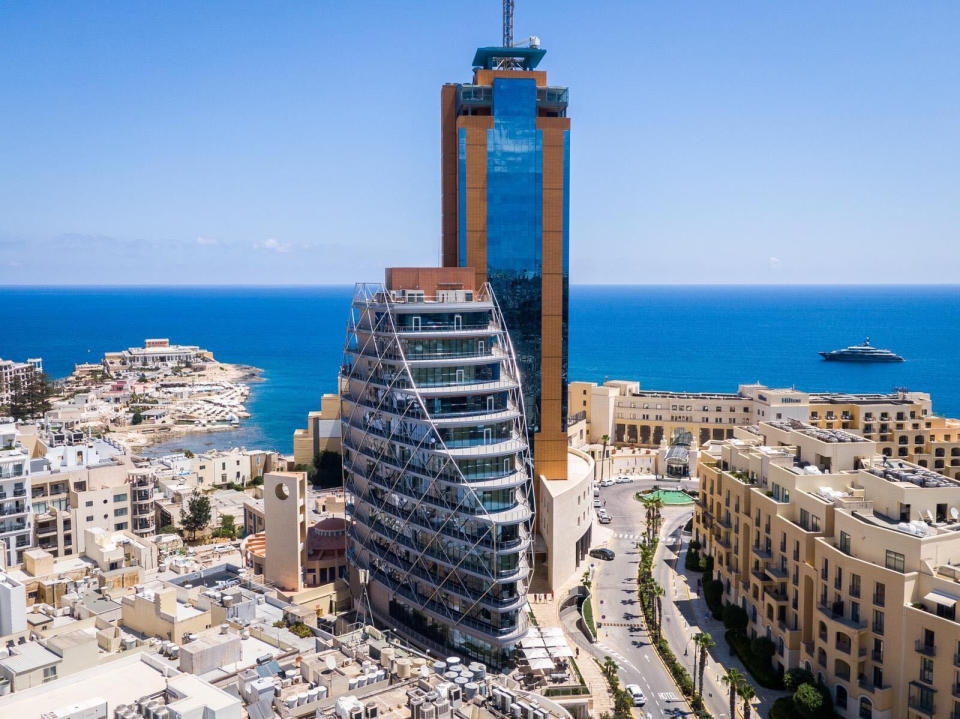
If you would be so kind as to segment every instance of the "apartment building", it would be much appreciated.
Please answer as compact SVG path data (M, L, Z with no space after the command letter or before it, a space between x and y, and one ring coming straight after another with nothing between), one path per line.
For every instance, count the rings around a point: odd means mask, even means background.
M876 442L844 430L820 428L795 420L772 420L736 430L734 437L702 447L699 470L701 494L693 527L707 554L714 557L716 578L723 582L724 600L742 607L748 613L750 634L769 637L777 647L773 662L777 668L806 667L831 688L837 714L846 717L954 718L960 714L960 629L955 608L960 599L960 483L915 464L880 453Z
M680 433L688 432L698 444L732 437L734 429L768 419L807 418L808 397L806 393L790 389L772 389L759 384L741 385L736 393L690 392L676 392L641 390L638 382L612 380L600 385L589 382L571 382L568 388L568 403L571 415L583 413L587 423L587 436L590 443L601 443L605 434L610 444L658 447Z
M386 624L399 627L416 642L439 651L453 650L497 666L527 631L525 605L532 560L533 485L519 377L513 349L489 285L477 287L472 268L388 269L385 285L357 285L352 303L341 378L343 465L346 488L353 495L348 550L353 594Z
M296 429L293 436L294 458L294 465L310 465L319 453L327 451L341 453L340 428L340 394L324 394L321 398L321 411L309 411L306 429Z
M196 456L192 460L192 477L196 486L202 490L230 484L247 485L251 480L268 472L286 468L285 461L281 464L279 455L275 452L260 450L247 450L240 447L228 450L207 452Z
M0 551L3 555L0 566L8 566L21 562L22 552L31 545L33 519L30 513L30 457L28 452L17 439L16 425L11 418L0 418Z
M38 358L32 358L23 363L0 359L0 408L8 405L12 398L17 387L29 385L38 373L42 372L42 360Z

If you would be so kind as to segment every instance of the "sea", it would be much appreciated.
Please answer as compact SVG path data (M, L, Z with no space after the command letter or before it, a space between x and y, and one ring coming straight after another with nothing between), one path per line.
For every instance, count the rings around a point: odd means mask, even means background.
M936 413L960 417L960 286L573 286L570 291L569 378L575 380L629 379L655 390L736 392L738 384L755 382L810 391L887 392L900 388L930 392ZM293 429L306 426L307 411L319 408L321 394L335 391L352 291L350 286L251 287L0 287L0 358L18 360L40 356L51 377L67 376L76 362L99 361L104 352L142 345L145 338L166 337L174 343L199 345L212 351L218 360L262 368L262 381L255 383L247 405L253 416L236 429L186 435L150 449L154 455L183 447L194 451L241 446L292 451ZM867 365L825 362L816 353L862 342L868 335L873 345L890 349L907 358L905 363Z

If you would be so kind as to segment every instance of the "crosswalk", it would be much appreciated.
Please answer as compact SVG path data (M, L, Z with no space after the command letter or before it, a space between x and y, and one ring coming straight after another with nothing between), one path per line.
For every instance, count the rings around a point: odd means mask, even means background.
M640 540L645 536L641 533L616 533L613 536L616 538L625 539Z
M659 692L658 695L659 699L664 702L680 702L680 697L674 692Z

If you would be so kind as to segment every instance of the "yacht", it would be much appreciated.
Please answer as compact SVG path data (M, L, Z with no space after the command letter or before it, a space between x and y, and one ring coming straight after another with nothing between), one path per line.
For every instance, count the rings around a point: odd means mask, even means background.
M827 361L860 362L874 363L879 362L904 362L904 358L887 349L876 348L870 345L869 337L867 337L862 345L855 345L842 349L818 353Z

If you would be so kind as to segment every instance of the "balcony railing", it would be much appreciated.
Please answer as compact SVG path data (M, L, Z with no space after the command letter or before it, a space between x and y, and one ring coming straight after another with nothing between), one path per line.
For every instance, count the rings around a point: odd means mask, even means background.
M882 663L883 659L883 651L875 649L871 651L871 659L875 662Z
M935 644L925 642L924 640L916 640L915 645L915 651L930 657L934 657L936 653Z
M908 706L914 710L932 717L936 712L936 705L932 702L925 702L916 697L910 697L908 700Z

